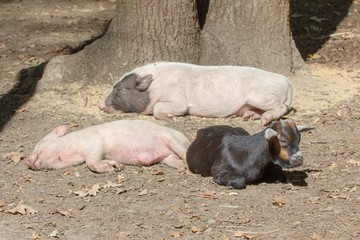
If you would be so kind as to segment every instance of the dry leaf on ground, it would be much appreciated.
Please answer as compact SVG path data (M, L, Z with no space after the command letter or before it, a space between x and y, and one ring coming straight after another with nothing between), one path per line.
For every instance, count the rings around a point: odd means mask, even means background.
M251 235L241 232L236 232L234 235L234 237L238 238L249 239L254 239L255 237L256 236Z
M272 204L276 206L281 207L285 205L286 203L284 199L280 197L274 197L272 200Z
M359 160L349 159L351 160L347 161L348 163L358 166L360 166L360 161Z
M115 188L120 187L123 185L121 184L114 183L108 180L107 179L107 184L106 184L101 187L105 189L110 188Z
M145 189L143 190L137 195L141 196L146 195L148 193L148 189Z
M11 209L6 211L7 212L14 214L17 214L18 213L22 215L30 214L34 214L38 212L34 209L26 205L22 204L19 205Z
M3 156L3 158L8 159L15 163L17 163L24 159L25 159L25 155L17 152L11 152Z
M95 184L90 190L78 191L77 191L73 193L81 197L90 196L96 196L96 195L99 191L100 190L100 186L99 184Z

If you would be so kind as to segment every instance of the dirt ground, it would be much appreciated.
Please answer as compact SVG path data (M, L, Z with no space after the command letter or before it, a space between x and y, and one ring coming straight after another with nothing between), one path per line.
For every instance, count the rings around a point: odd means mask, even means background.
M359 155L360 137L360 63L360 1L292 0L292 29L296 42L312 73L291 78L295 91L293 107L298 111L287 116L301 125L309 125L316 128L302 135L301 149L305 157L304 166L284 171L287 180L267 181L248 186L243 191L217 185L209 178L187 174L179 174L176 170L160 164L149 167L126 166L120 172L109 174L94 174L83 165L50 171L33 171L28 169L23 161L32 151L36 143L52 129L61 124L69 124L73 130L116 119L144 119L175 128L193 140L198 129L211 125L224 124L243 127L253 133L262 130L258 121L244 121L240 118L210 119L195 117L179 117L175 123L154 120L152 116L139 116L135 114L108 115L99 111L96 105L97 100L109 91L110 85L88 86L73 85L59 86L52 91L36 92L32 85L41 78L37 71L46 65L43 63L60 54L69 54L80 49L88 42L100 35L113 14L115 2L106 0L89 1L81 0L56 1L36 0L1 0L0 5L0 239L152 239L338 239L360 239L360 159ZM28 75L34 76L30 82Z

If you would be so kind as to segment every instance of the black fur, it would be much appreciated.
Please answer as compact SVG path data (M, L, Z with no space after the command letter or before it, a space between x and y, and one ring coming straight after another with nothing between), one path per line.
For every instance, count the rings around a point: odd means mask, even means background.
M188 148L186 157L189 170L203 176L212 176L214 181L221 185L231 186L238 189L245 188L247 184L253 183L261 178L269 166L276 164L278 168L271 167L268 169L274 169L294 167L301 165L303 160L299 147L301 137L295 122L281 121L272 122L269 127L258 133L251 135L242 128L221 125L208 127L198 131L195 139ZM270 171L268 177L277 177L270 174L278 174L280 171Z
M105 99L106 106L111 106L115 109L127 113L129 112L142 113L150 103L149 93L145 90L139 90L138 86L141 84L141 79L139 75L133 73L126 76L114 86L112 91L109 96Z

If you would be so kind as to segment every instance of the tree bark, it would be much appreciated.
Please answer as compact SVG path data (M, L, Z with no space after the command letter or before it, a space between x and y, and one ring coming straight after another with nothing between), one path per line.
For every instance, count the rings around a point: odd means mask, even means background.
M126 0L117 0L116 13L105 35L74 55L56 57L48 63L43 75L42 80L38 82L38 89L45 89L56 88L64 82L81 82L85 84L112 83L123 74L137 66L156 61L176 61L208 65L242 65L251 66L288 75L303 67L304 63L293 41L289 25L289 0Z
M199 59L199 40L200 36L197 18L197 14L195 1L181 0L166 1L162 0L117 0L116 13L105 35L88 46L82 51L70 56L63 56L57 57L50 61L46 68L42 79L39 83L38 88L43 88L48 89L58 85L62 82L70 82L81 81L87 84L106 83L112 83L124 73L139 65L156 61L178 61L194 63L198 63Z
M292 38L289 23L289 0L211 0L204 27L201 35L200 64L208 65L216 63L217 64L242 65L257 67L262 69L280 73L287 75L303 67L304 62L299 53Z

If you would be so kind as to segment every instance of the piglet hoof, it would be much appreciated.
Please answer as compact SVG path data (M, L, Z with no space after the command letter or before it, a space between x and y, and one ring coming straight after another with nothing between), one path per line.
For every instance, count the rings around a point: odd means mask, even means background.
M187 168L185 167L178 167L177 169L179 173L186 173Z
M177 121L175 116L173 114L169 113L165 116L167 116L168 120L175 122Z
M263 116L262 116L260 121L262 126L264 126L264 127L268 125L269 125L272 120L273 119L269 119Z
M103 160L99 162L94 164L88 164L89 169L95 172L100 173L112 172L119 171L123 170L123 165L116 161L110 160Z

